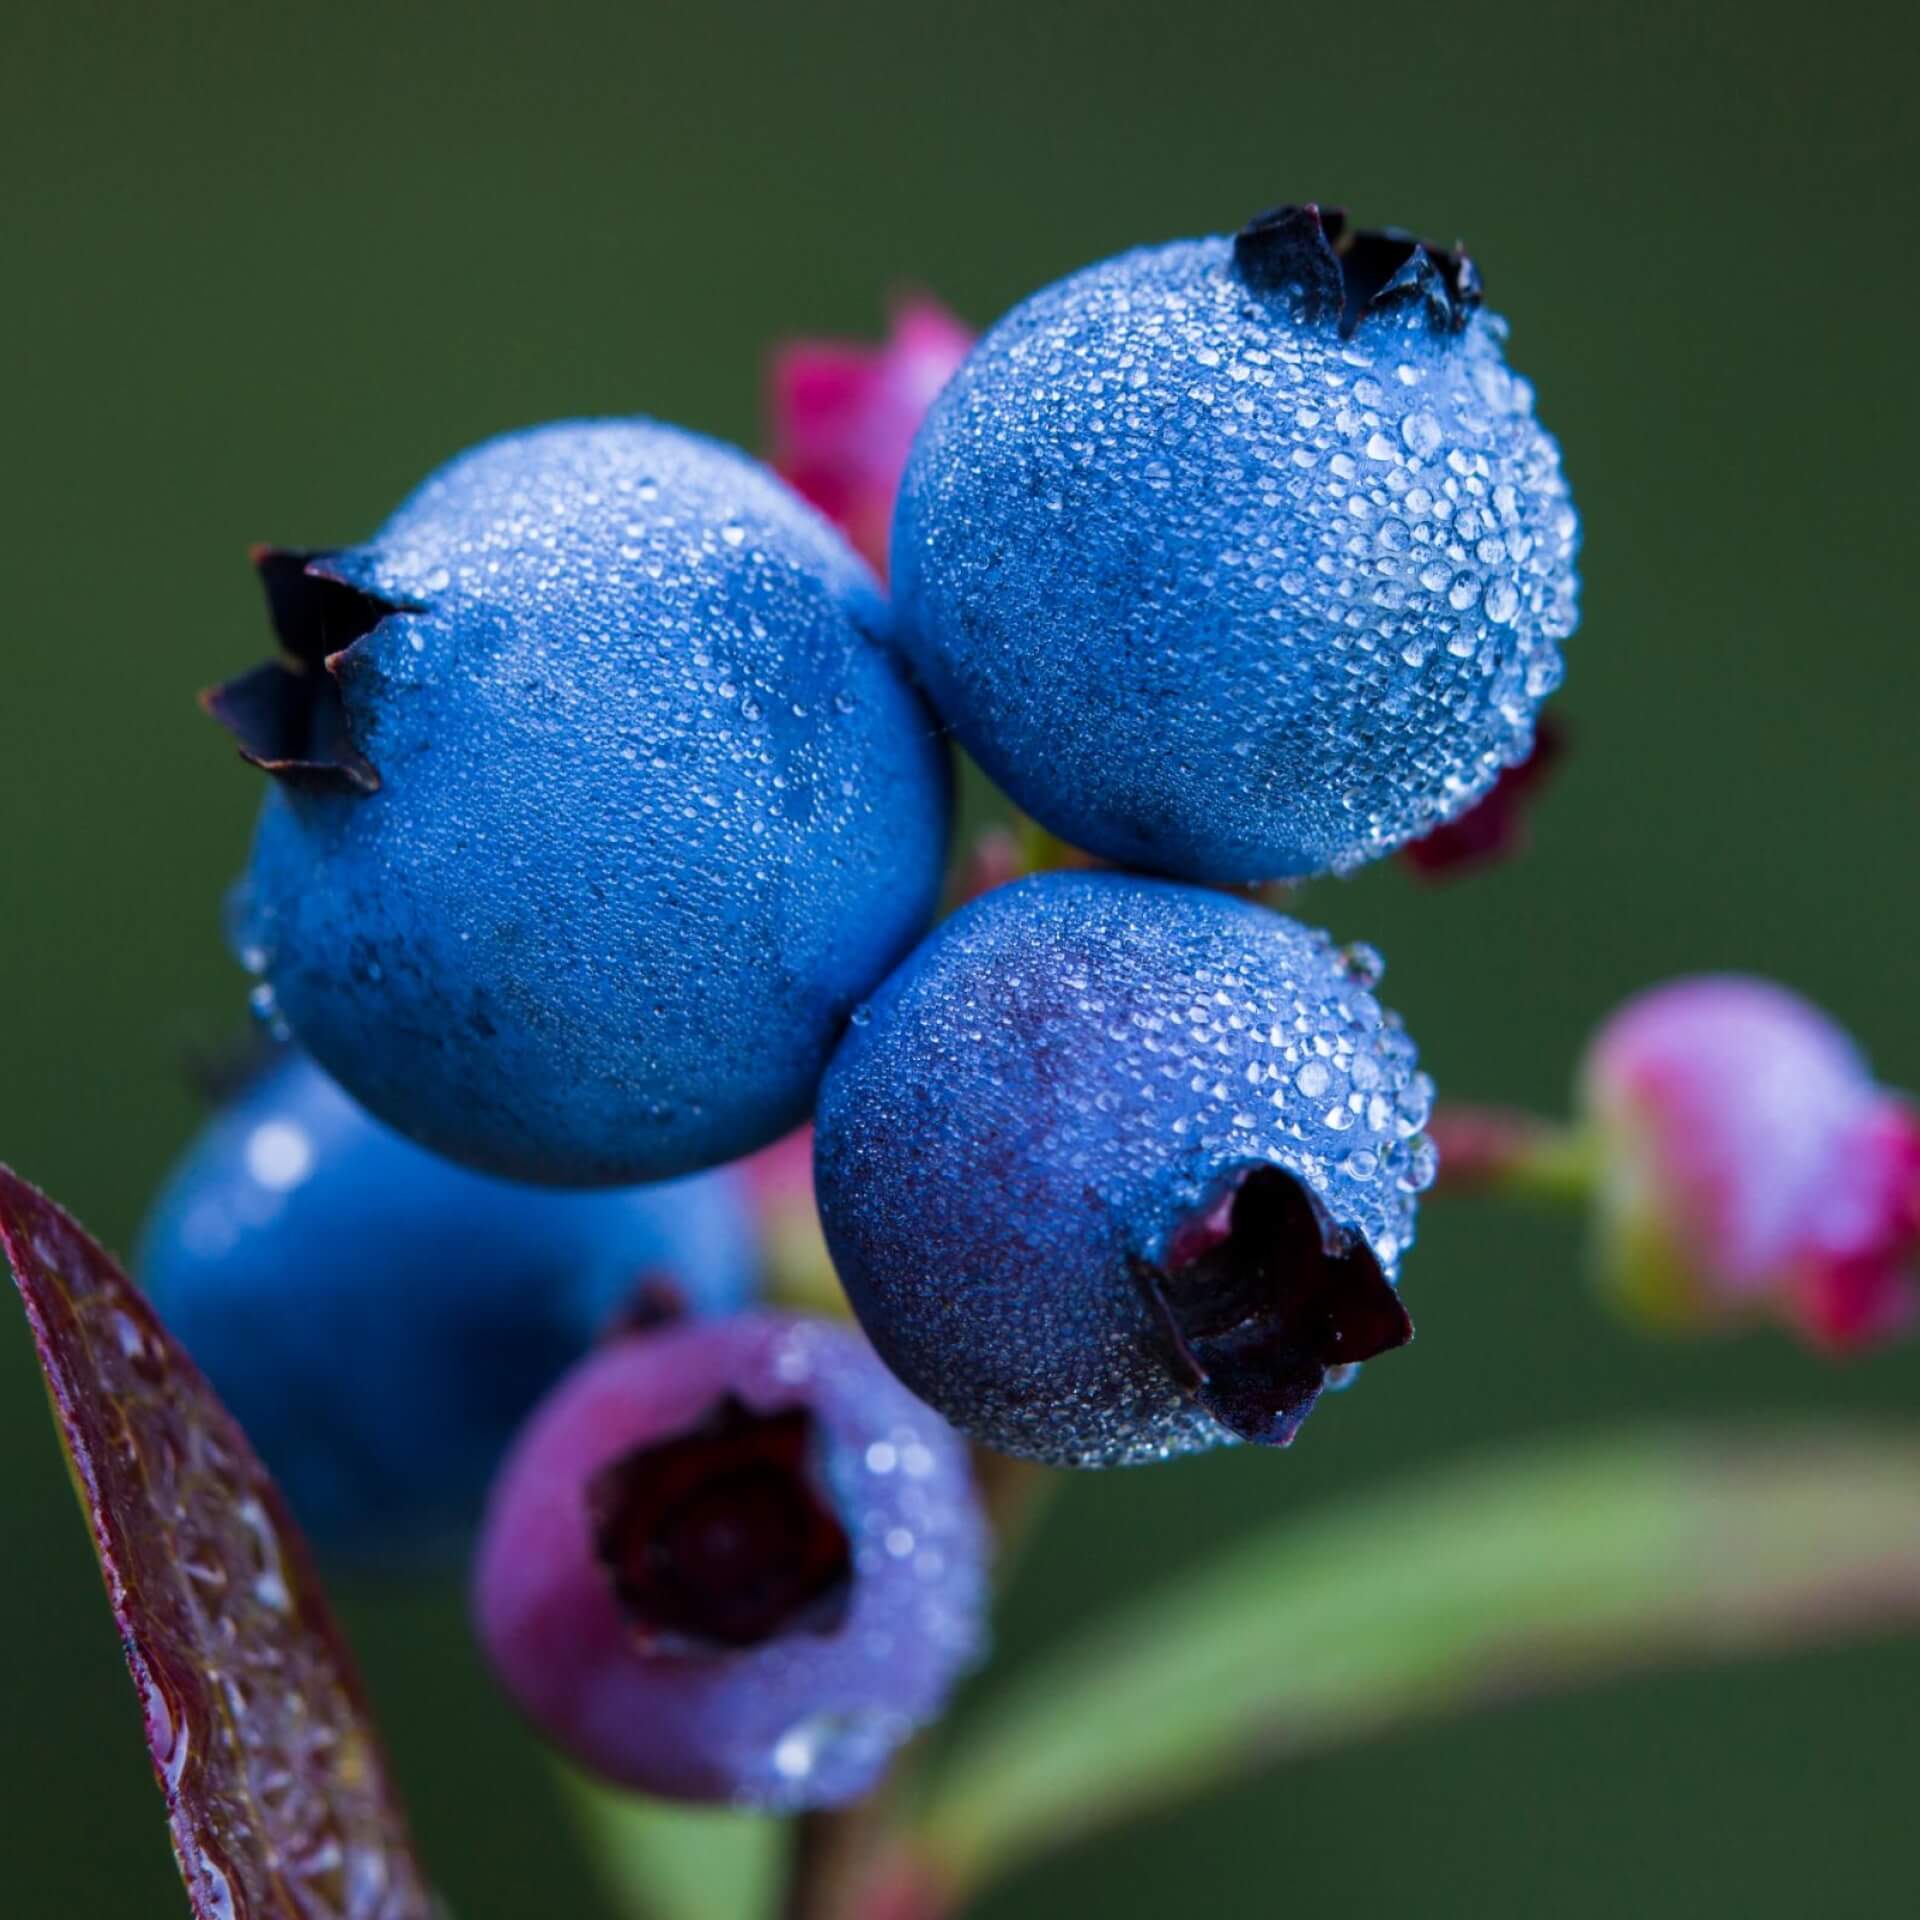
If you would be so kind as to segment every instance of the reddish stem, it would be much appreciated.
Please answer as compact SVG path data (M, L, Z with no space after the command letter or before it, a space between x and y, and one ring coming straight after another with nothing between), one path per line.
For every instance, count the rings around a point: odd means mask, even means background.
M805 1814L791 1823L793 1846L783 1920L950 1920L946 1889L931 1869L900 1837L893 1819L921 1746L917 1740L904 1749L881 1784L863 1800L844 1808Z
M1584 1200L1592 1184L1591 1143L1578 1132L1519 1110L1497 1106L1447 1102L1435 1108L1427 1130L1438 1152L1437 1191L1447 1194L1499 1193L1564 1201Z
M848 1920L949 1920L952 1913L947 1890L921 1859L901 1850L883 1858L872 1870Z
M1457 1191L1481 1190L1493 1186L1549 1134L1549 1128L1534 1116L1506 1108L1450 1103L1436 1107L1427 1130L1439 1153L1438 1185Z

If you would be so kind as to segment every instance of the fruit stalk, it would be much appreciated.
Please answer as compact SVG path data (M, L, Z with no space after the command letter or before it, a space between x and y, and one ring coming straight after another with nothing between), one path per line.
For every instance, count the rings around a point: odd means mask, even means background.
M1439 1155L1435 1192L1451 1195L1478 1193L1559 1204L1584 1204L1592 1192L1596 1172L1592 1142L1583 1130L1550 1121L1522 1110L1495 1105L1443 1102L1435 1108L1427 1129Z
M916 1739L901 1750L875 1790L848 1806L805 1813L791 1821L792 1848L782 1920L947 1920L951 1910L945 1889L902 1831L898 1816L915 1776L925 1743Z

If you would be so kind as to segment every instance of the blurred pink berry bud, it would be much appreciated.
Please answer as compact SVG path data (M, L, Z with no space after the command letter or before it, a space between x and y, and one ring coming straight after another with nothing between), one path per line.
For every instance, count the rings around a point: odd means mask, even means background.
M794 1211L812 1212L812 1129L810 1123L794 1129L738 1164L758 1213L762 1218Z
M821 1315L844 1316L848 1311L821 1229L813 1190L813 1130L806 1124L738 1163L752 1205L761 1258L763 1291L768 1298Z
M1668 1327L1703 1327L1769 1317L1787 1324L1811 1344L1838 1351L1870 1346L1908 1327L1920 1306L1920 1113L1904 1098L1878 1087L1851 1038L1818 1009L1781 987L1754 978L1706 977L1665 984L1632 1000L1600 1030L1583 1071L1583 1103L1598 1129L1604 1281L1632 1309Z
M1031 872L1027 850L1016 833L1004 826L994 825L983 830L965 851L957 878L958 904L963 904Z
M888 341L879 346L833 341L794 341L776 351L771 367L771 464L794 488L834 521L884 575L894 499L913 438L925 412L972 345L973 333L933 298L917 294L895 305Z

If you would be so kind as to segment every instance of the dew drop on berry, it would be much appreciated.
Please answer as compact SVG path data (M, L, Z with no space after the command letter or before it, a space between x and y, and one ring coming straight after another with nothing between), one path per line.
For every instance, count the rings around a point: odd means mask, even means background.
M277 1044L284 1044L291 1039L291 1031L281 1011L273 987L262 979L248 993L248 1010L255 1023Z
M1342 971L1357 985L1369 989L1378 985L1385 975L1385 960L1377 948L1365 942L1354 942L1341 949L1338 955Z

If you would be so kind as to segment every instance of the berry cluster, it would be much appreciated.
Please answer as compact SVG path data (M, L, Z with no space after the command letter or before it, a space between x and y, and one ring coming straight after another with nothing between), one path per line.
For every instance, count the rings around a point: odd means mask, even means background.
M282 657L206 697L272 783L232 917L260 1010L299 1049L209 1131L149 1228L145 1278L317 1527L343 1544L415 1543L471 1528L496 1467L477 1552L476 1619L504 1682L542 1727L600 1771L656 1792L791 1808L848 1798L932 1712L980 1645L986 1537L961 1438L1048 1463L1111 1465L1242 1440L1287 1445L1323 1390L1411 1336L1396 1281L1435 1162L1413 1042L1374 996L1380 961L1270 910L1245 888L1355 867L1455 820L1526 755L1574 620L1576 523L1556 456L1465 256L1304 207L1266 213L1236 235L1125 254L1037 294L973 346L928 310L859 419L863 468L825 417L801 421L781 464L895 575L892 596L824 516L744 454L651 420L563 423L491 441L433 475L363 546L257 557ZM735 1165L813 1116L820 1222L861 1331L754 1306L751 1176ZM950 841L949 733L1063 847L1124 870L1015 875L934 928Z

